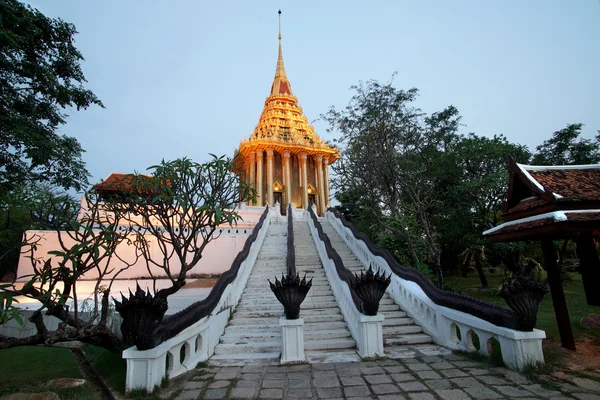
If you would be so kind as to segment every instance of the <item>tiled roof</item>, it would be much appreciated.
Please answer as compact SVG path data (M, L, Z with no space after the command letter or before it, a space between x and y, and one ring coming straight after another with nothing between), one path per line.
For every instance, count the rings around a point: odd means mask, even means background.
M512 233L532 230L532 234L531 238L535 238L535 232L541 228L551 225L556 224L564 225L576 222L587 223L597 223L600 227L600 210L591 210L588 212L578 212L560 211L543 214L538 216L530 217L504 223L483 233L485 237L490 237Z
M592 169L551 169L540 171L530 170L529 173L537 182L554 193L560 195L566 200L596 200L600 199L600 169L596 168Z
M546 204L547 204L547 200L539 198L535 197L537 198L531 198L523 201L519 203L514 207L509 210L510 213L514 212L527 210L532 208Z

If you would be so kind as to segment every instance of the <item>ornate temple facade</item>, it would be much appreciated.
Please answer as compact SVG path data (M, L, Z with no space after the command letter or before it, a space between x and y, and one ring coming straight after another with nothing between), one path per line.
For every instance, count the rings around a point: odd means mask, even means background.
M247 204L259 206L280 204L282 214L290 203L297 208L306 208L315 204L319 215L323 215L330 202L328 166L339 158L339 151L318 137L299 105L298 100L293 94L284 66L280 32L279 37L279 49L275 77L258 123L250 137L242 141L234 156L237 173L256 190L255 202Z

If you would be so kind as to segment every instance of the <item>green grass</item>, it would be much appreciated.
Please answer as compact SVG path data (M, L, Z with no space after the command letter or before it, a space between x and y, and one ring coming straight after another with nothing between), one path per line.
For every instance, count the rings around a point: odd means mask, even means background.
M120 352L116 353L107 350L103 348L87 344L83 348L84 353L94 369L102 378L111 389L120 393L125 393L126 373L126 362L122 357Z
M87 399L100 399L89 383L81 387L60 389L54 388L43 388L43 384L50 380L60 378L82 378L82 375L74 358L68 349L36 346L23 346L0 351L0 397L17 392L35 392L52 391L58 394L60 398L64 400Z
M591 313L600 313L600 307L587 305L580 274L576 273L568 273L570 281L563 283L567 306L575 340L584 336L591 337L595 343L600 345L600 328L584 328L580 322L581 318ZM455 291L462 292L471 296L508 308L503 298L498 295L498 289L504 277L502 273L486 274L490 286L486 289L481 289L477 274L473 273L465 279L459 276L450 276L446 278L447 285ZM536 328L546 331L547 338L560 338L551 296L549 292L543 299L539 309Z

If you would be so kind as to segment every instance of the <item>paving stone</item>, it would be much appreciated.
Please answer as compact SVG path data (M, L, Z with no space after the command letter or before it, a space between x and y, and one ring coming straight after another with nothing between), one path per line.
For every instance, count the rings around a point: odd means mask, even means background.
M430 367L437 370L455 368L455 366L445 361L443 361L439 362L430 364Z
M530 382L523 375L516 373L512 372L508 372L508 374L505 369L504 371L499 371L499 372L504 374L505 378L516 384L529 384Z
M311 376L311 374L307 372L291 372L287 374L288 381L289 380L305 379L310 380Z
M183 391L180 395L175 398L175 400L197 400L201 393L201 390L192 390L190 391Z
M384 369L380 367L369 367L367 368L361 368L361 372L366 375L375 374L381 374L385 373Z
M310 387L310 380L309 378L306 378L302 379L289 379L288 382L290 388L305 388Z
M537 396L541 396L545 398L555 397L560 396L562 396L562 393L558 391L552 391L544 388L539 384L533 384L529 385L525 385L521 386L523 389L527 390Z
M470 400L470 398L466 393L461 390L457 389L452 389L454 390L436 390L437 395L440 397L445 400Z
M480 368L468 368L464 370L469 374L475 376L486 375L490 373L490 371L486 369Z
M301 364L299 365L288 366L287 368L289 373L290 372L299 372L310 371L311 369L311 364Z
M270 380L284 380L287 378L287 374L283 372L279 372L275 373L269 373L265 375L265 379L266 378Z
M471 396L476 399L491 399L502 398L502 395L488 388L484 387L473 387L469 388L465 388L464 390Z
M446 355L444 358L447 360L452 361L466 361L467 359L463 356L456 354L453 353L453 354Z
M341 377L340 379L343 386L362 386L366 385L366 383L362 376L355 376L353 377Z
M379 364L379 366L384 366L382 367L389 366L393 366L398 365L398 360L388 359L386 360L381 361L377 364Z
M319 388L330 388L339 387L340 385L338 379L334 379L328 378L319 377L313 379L313 383L314 387Z
M290 387L287 392L287 396L289 397L296 398L311 398L313 395L312 391L310 387L294 388Z
M217 389L229 387L230 381L226 381L222 380L220 381L216 381L211 383L209 386L210 389Z
M381 395L377 397L380 400L404 400L407 398L402 395L398 393L390 395Z
M408 392L417 391L424 391L428 389L421 383L417 381L413 381L411 382L404 382L398 383L398 386L403 390Z
M265 367L264 366L256 365L247 365L242 367L242 372L245 373L260 373L264 371L265 369Z
M459 387L461 388L474 387L480 387L484 386L478 381L474 378L469 377L467 378L455 378L450 380Z
M261 382L260 380L239 380L236 385L236 387L244 387L251 388L249 387L256 388L259 386L260 386Z
M252 380L256 381L262 378L262 374L256 373L243 373L241 376L241 380Z
M196 380L210 380L214 379L215 374L204 374L195 377Z
M472 361L454 361L453 364L458 367L461 368L480 367L481 365L481 363L474 362Z
M338 376L342 377L346 377L355 376L361 375L361 372L359 368L349 368L347 369L343 369L337 370L337 372Z
M509 386L493 386L494 389L500 392L506 396L513 397L525 397L530 396L530 392L517 388L519 387Z
M414 371L418 371L431 370L430 366L424 363L415 363L413 364L407 364L407 366L410 370Z
M415 373L422 379L426 379L424 380L431 379L440 379L441 377L437 372L433 371L416 371Z
M234 387L230 393L230 397L236 399L251 399L255 397L257 392L258 391L254 388L242 387Z
M571 395L580 400L600 400L600 396L598 395L586 393L571 393Z
M420 357L423 362L430 363L436 363L442 361L442 360L440 357L436 356L428 356L424 357Z
M342 397L342 393L341 388L329 387L318 387L317 389L316 387L318 397L321 398L329 398Z
M450 381L443 379L439 379L441 380L429 380L425 382L426 385L435 390L445 390L452 389L452 384Z
M407 368L403 366L399 365L394 365L396 366L390 366L384 367L384 370L388 372L389 373L398 373L407 371Z
M215 375L215 380L232 380L237 378L238 374L237 372L220 372Z
M411 381L415 379L413 375L406 373L402 373L404 374L392 374L390 375L394 382L402 382Z
M372 386L371 388L375 394L387 394L396 393L398 392L398 388L392 384L380 384L378 385Z
M279 399L283 398L283 389L279 389L271 388L269 389L262 389L259 394L260 399L261 398L268 399Z
M369 388L366 386L352 386L350 387L345 387L344 389L344 393L346 397L364 397L362 398L370 397L371 394Z
M332 370L335 368L334 364L330 363L323 363L319 364L311 364L311 369L314 370L320 371L327 370Z
M262 383L262 388L283 388L285 384L285 380L279 379L275 380L269 379L265 379Z
M206 382L202 381L188 381L183 387L184 390L190 390L199 389L203 389L206 384Z
M434 395L430 393L426 392L419 392L415 393L411 393L409 394L409 398L412 400L434 400L436 399Z
M203 396L203 399L221 399L225 398L227 391L226 387L222 389L210 389L205 392Z
M586 390L592 391L595 392L600 392L600 382L589 379L577 377L571 378L571 382L580 387Z
M468 376L466 373L458 369L449 369L445 370L441 370L440 372L447 377L451 378L456 377L461 377Z
M364 378L369 384L373 385L389 383L393 383L392 382L388 376L384 374L381 374L377 375L365 375Z

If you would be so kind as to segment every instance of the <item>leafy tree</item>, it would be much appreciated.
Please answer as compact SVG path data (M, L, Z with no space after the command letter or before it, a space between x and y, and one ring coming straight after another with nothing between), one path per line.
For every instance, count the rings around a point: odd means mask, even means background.
M391 82L383 85L374 80L352 87L356 92L347 107L341 111L332 108L323 118L329 122L331 131L338 131L341 136L337 142L342 146L342 158L332 167L339 177L333 182L341 192L358 191L374 209L373 216L381 215L379 222L385 229L403 238L407 245L413 266L419 265L424 257L431 266L437 278L438 285L443 286L440 240L435 222L443 208L440 201L443 197L444 183L448 178L448 161L443 155L456 141L460 118L457 109L451 106L429 116L412 105L418 94L417 88L405 91L394 88ZM426 253L421 255L417 253L417 247L422 247Z
M600 130L594 140L579 138L584 124L578 123L576 124L570 124L565 128L555 132L550 139L543 142L543 144L536 147L536 152L532 161L534 165L570 165L591 164L600 162Z
M0 115L0 196L26 182L43 181L58 187L82 190L87 183L88 173L81 158L82 148L76 139L58 133L58 129L65 123L67 115L65 109L70 108L84 109L93 104L103 107L102 103L90 90L86 90L82 84L86 81L80 66L83 57L74 45L75 26L58 19L48 18L37 10L16 0L2 0L0 4L0 105L2 111Z
M165 299L185 285L186 273L198 263L207 244L219 236L218 227L227 224L233 224L240 219L237 210L238 203L253 196L253 191L232 172L230 160L214 157L211 161L201 164L185 159L161 163L150 168L152 176L137 174L129 175L110 190L106 190L107 186L97 186L86 194L82 208L74 207L64 198L55 198L36 213L36 220L53 230L58 236L60 247L42 255L36 245L40 237L36 233L28 235L26 251L34 267L34 274L22 288L0 288L0 322L12 317L11 301L14 296L22 295L40 301L41 306L30 319L37 326L37 334L27 338L17 339L0 336L0 348L75 340L91 343L116 351L124 344L109 328L109 298L114 279L141 259L145 260L149 274L155 278L166 275L172 282L171 286L156 292L155 296ZM89 278L91 274L97 279L95 292L101 296L90 317L80 316L77 295L77 283L84 275ZM45 311L64 322L57 331L49 331L43 321L41 312ZM149 246L156 246L160 255L155 257ZM63 215L69 216L65 225Z

